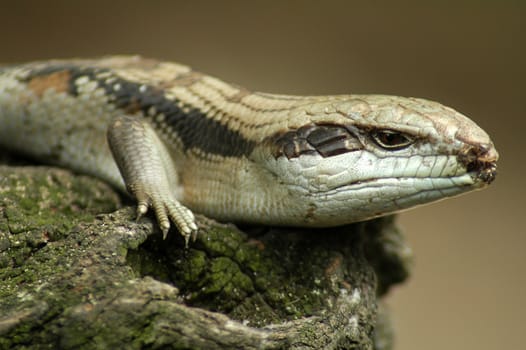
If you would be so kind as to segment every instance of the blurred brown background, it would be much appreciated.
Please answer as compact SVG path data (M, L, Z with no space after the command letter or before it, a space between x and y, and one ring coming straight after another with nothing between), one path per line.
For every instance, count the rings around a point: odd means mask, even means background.
M425 97L450 105L476 120L492 137L501 155L498 180L487 190L404 213L399 219L416 254L414 274L409 282L393 291L389 297L397 334L397 349L523 349L526 329L526 267L524 215L526 143L525 139L526 75L526 2L520 1L354 1L14 1L0 0L0 60L5 63L49 58L131 53L181 62L202 71L256 90L294 94L381 93Z

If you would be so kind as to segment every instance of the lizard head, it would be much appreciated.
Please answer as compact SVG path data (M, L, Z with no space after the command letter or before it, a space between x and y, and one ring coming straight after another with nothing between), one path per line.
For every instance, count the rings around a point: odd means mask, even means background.
M420 99L378 95L354 95L333 97L299 108L291 118L289 131L275 134L272 140L272 155L265 158L266 168L286 187L290 196L307 205L308 209L303 208L303 219L306 226L320 226L335 225L368 219L486 187L495 179L498 154L488 135L470 119L452 109L435 102Z

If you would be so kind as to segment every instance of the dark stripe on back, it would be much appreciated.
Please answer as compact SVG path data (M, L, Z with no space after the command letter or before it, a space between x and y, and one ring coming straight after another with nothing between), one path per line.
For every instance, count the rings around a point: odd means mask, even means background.
M193 106L187 105L176 99L167 99L163 92L154 86L133 82L117 77L111 73L111 69L86 67L64 64L51 66L32 72L27 79L50 74L66 70L70 72L71 76L69 87L69 93L75 96L79 94L75 81L84 75L93 81L97 81L99 87L105 90L110 102L127 113L132 114L141 111L144 115L149 117L157 127L162 128L165 123L173 129L181 140L185 151L196 148L208 153L228 157L237 157L250 154L256 145L254 141L246 139L237 131L232 130L219 122L209 118L201 111ZM149 115L149 111L153 106L158 114L163 113L165 117L163 124L157 124L156 118ZM141 92L142 85L147 86ZM106 77L104 73L110 73Z

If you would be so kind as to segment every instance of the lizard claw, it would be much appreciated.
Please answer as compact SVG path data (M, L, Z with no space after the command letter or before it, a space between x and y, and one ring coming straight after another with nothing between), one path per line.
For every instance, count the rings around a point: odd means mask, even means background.
M198 226L196 225L195 218L191 210L187 208L174 198L169 195L164 194L154 191L147 191L144 187L136 186L133 191L138 201L137 210L137 220L141 218L151 207L154 210L158 223L163 235L163 239L166 239L171 225L170 220L174 223L177 228L184 238L187 247L191 237L194 242L198 231ZM150 192L150 194L145 193Z

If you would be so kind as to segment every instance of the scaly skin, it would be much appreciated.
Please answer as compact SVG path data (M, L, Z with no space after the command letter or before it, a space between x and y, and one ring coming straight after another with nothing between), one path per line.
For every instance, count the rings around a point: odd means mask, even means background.
M288 96L251 92L194 71L185 66L135 57L117 57L94 60L47 61L7 67L0 69L0 146L102 178L122 190L126 189L137 199L139 216L152 207L165 234L173 221L186 238L197 231L192 210L220 220L268 224L318 227L340 225L372 218L485 187L495 178L498 154L488 135L467 117L438 103L420 99L380 95Z

